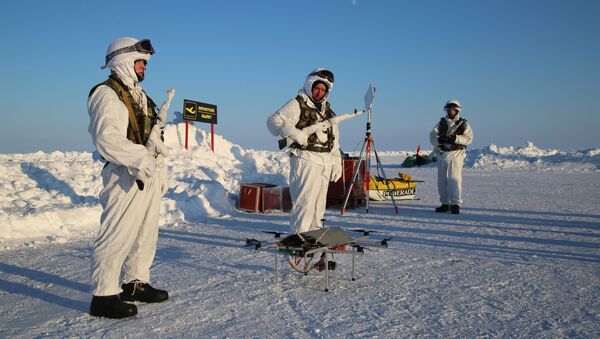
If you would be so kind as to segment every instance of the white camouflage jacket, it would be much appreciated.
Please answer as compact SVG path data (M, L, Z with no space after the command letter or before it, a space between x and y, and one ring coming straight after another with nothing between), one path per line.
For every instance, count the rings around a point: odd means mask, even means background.
M273 135L283 137L289 137L288 131L294 129L299 120L301 111L300 106L297 100L293 98L284 105L267 119L267 126L269 130ZM336 165L341 163L341 158L339 140L339 130L337 125L333 125L334 144L331 152L327 153L323 153L307 151L296 149L291 149L290 153L302 158L310 161L316 164L325 165ZM303 88L297 93L304 98L309 107L316 108L314 104L307 95ZM324 106L326 101L323 101L323 108Z

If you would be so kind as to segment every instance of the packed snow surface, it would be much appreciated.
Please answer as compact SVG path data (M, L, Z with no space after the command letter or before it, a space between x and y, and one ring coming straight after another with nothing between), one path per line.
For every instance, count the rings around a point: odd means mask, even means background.
M457 337L600 337L600 149L578 150L543 150L530 143L522 147L491 146L468 151L463 174L463 193L465 201L461 215L433 213L438 203L435 164L405 170L399 166L410 152L398 151L379 152L385 172L391 178L401 171L426 182L417 184L417 201L401 201L397 216L391 202L371 202L368 214L363 206L341 215L339 209L327 210L327 226L375 230L373 241L392 236L388 249L375 248L356 258L356 281L351 281L351 256L337 255L338 269L330 274L330 292L324 292L325 275L311 272L308 276L293 274L280 256L280 283L274 286L274 253L243 247L246 238L273 241L264 231L289 231L287 213L249 214L236 209L240 183L264 182L287 186L288 160L286 153L244 149L216 134L214 154L210 146L210 134L191 125L188 150L182 147L186 125L170 124L165 134L171 154L168 160L171 187L162 200L160 235L151 284L170 291L170 300L161 304L138 304L139 315L126 320L97 319L86 313L89 306L89 271L90 245L99 227L100 206L98 201L103 163L92 152L62 152L0 155L0 337L365 337Z

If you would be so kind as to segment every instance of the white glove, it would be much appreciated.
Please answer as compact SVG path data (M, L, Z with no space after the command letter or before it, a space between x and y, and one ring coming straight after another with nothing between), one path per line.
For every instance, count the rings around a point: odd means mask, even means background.
M316 124L305 127L302 131L307 136L313 134L311 133L315 133L317 137L320 142L325 143L327 140L327 135L326 131L330 126L331 128L332 124L329 120L325 120L320 122Z
M287 136L302 146L307 145L308 135L303 131L296 128L292 128L294 129L290 129Z
M332 170L331 174L330 181L335 182L336 182L341 178L343 169L342 168L342 160L341 158L337 158L337 160L332 166Z
M326 120L324 121L318 122L317 124L309 126L310 127L315 126L313 127L319 130L325 130L334 125L328 120Z

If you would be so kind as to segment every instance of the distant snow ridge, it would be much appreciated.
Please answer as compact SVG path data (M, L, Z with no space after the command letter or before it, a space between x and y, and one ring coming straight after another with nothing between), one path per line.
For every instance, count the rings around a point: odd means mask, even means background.
M568 151L552 150L544 150L537 147L531 142L527 142L527 144L519 148L509 147L502 147L492 144L481 149L468 150L465 162L465 167L479 169L522 169L555 170L573 172L588 172L600 170L600 148L592 149L581 151L572 150Z

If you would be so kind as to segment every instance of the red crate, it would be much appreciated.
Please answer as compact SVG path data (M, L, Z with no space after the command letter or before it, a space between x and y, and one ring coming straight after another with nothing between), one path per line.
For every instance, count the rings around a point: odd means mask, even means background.
M263 212L270 210L277 210L286 212L292 209L292 204L291 197L289 187L279 186L274 187L263 187L262 191L263 193L262 199L263 205Z
M258 213L264 211L263 198L263 188L269 188L277 186L275 185L263 183L249 183L247 184L241 184L240 190L239 209L249 212L253 212Z
M343 204L351 183L353 172L359 161L358 157L351 157L343 159L343 168L342 177L336 182L329 182L329 185L327 195L327 207L342 207ZM365 162L363 161L356 179L352 188L348 202L346 207L355 207L363 205L367 196L364 182Z

